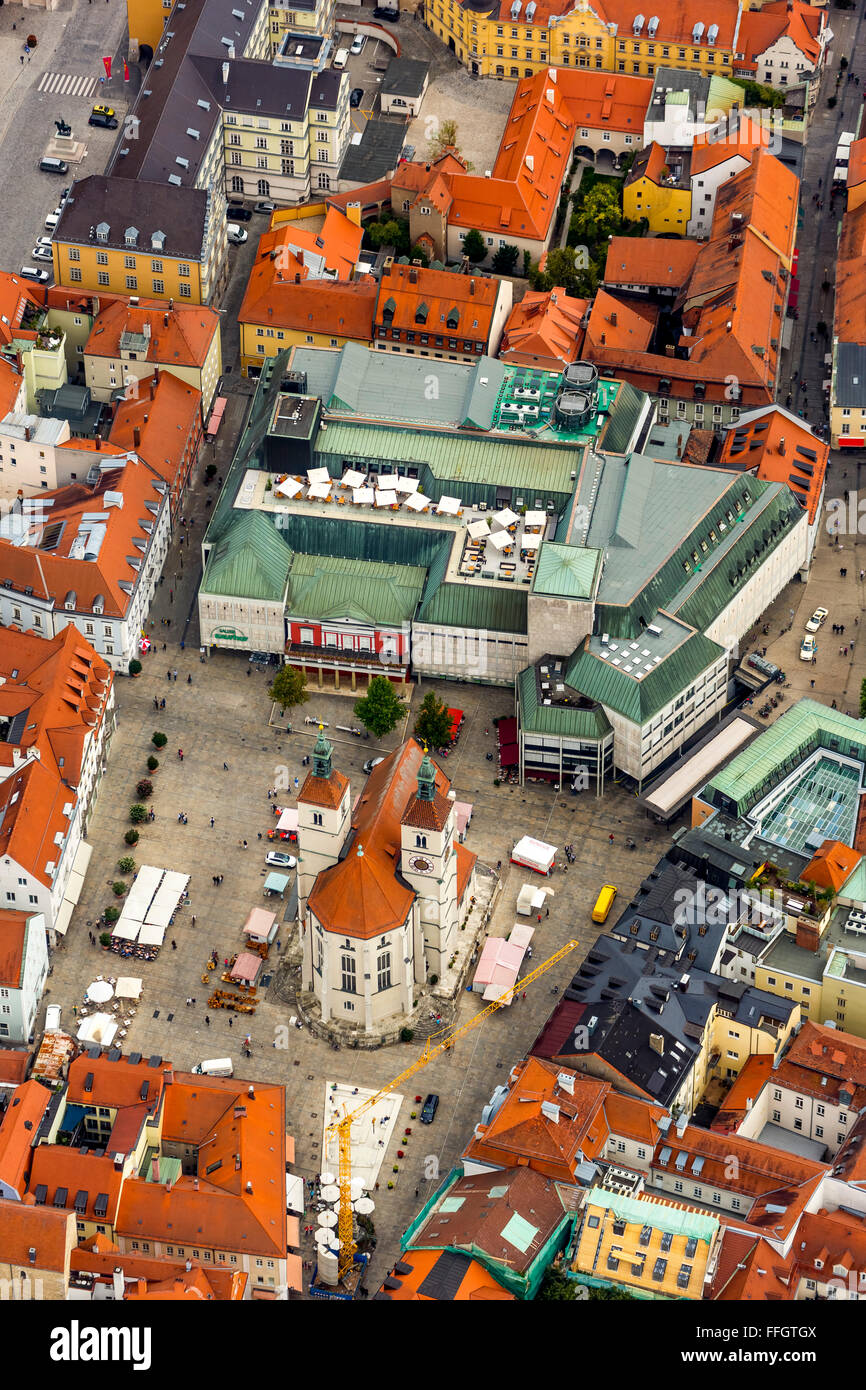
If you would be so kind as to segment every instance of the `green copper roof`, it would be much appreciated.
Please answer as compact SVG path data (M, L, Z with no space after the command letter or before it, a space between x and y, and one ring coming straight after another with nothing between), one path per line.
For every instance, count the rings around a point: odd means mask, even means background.
M437 587L430 598L425 600L418 614L418 620L425 623L470 629L482 629L494 632L525 634L527 630L527 594L525 590L488 585L467 585L443 583Z
M351 619L359 622L399 627L414 616L424 583L425 571L423 567L381 563L337 557L296 553L291 562L286 608L293 616L311 619Z
M595 654L585 646L575 653L566 671L566 683L585 696L623 715L634 723L643 724L680 694L687 685L720 657L723 649L700 633L689 634L655 669L638 679Z
M586 709L575 705L545 705L539 701L535 666L529 666L518 675L518 693L521 729L524 733L546 734L584 741L595 741L603 739L613 731L603 709L598 704Z
M201 585L201 592L242 598L281 601L285 592L292 552L266 516L259 513L248 511L237 514L237 520L215 543L209 555Z
M532 585L532 593L578 599L590 599L595 592L601 567L602 551L566 545L548 541L543 543L540 548Z
M801 699L777 719L769 729L755 740L708 783L700 794L702 798L717 806L733 807L735 814L743 815L809 753L822 746L866 764L866 723L810 699Z

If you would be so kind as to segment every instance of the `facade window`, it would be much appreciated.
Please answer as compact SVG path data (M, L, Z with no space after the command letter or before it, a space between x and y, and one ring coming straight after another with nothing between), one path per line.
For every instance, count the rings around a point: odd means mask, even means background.
M162 295L164 292L164 281L160 279L153 279L153 293L156 295Z
M128 269L136 269L136 257L128 255L124 257L124 266Z
M190 273L190 268L189 264L181 263L178 268L178 272L179 276L184 277L189 277Z
M82 278L82 273L80 269L72 268L69 271L70 279L74 282L81 282ZM107 282L107 276L106 278L106 284Z
M189 284L181 283L179 289L180 297L191 298L191 288Z
M72 247L68 251L68 256L69 260L76 261L80 261L80 248Z
M109 261L107 252L97 251L96 256L96 263L99 265L108 265Z
M108 273L100 270L97 277L99 285L107 287L110 283L110 277Z
M134 290L138 290L137 276L127 276L125 277L127 289Z
M341 957L341 987L344 993L356 993L356 965L354 957L344 953Z
M377 985L379 991L391 988L392 983L391 974L391 954L389 950L380 954L377 959Z

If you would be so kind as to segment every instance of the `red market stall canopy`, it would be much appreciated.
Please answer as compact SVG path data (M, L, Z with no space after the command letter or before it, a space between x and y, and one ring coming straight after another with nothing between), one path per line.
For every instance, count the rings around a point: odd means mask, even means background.
M239 954L231 972L231 979L250 984L255 983L263 963L260 956L244 951Z
M227 403L227 398L219 396L215 400L207 426L207 433L208 437L215 436L219 429Z

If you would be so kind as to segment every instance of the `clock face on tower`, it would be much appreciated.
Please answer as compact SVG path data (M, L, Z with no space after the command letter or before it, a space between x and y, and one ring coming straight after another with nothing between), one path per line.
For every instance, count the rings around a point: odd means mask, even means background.
M409 858L409 866L412 871L423 874L432 872L433 868L433 864L430 859L418 855Z

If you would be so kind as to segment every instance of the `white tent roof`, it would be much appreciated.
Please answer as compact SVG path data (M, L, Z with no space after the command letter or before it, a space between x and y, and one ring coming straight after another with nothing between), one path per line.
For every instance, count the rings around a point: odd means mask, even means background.
M546 523L546 513L543 511L536 511L527 511L524 516L524 526L532 528L543 528Z
M475 539L489 536L490 532L489 524L486 519L473 521L469 524L467 529L470 536Z
M123 940L136 941L144 923L128 917L122 916L114 925L112 932L112 936Z
M307 470L307 475L308 481L312 484L322 483L330 481L330 476L327 468L323 467L316 467Z
M364 486L355 489L353 493L353 503L359 505L369 505L373 503L374 499L374 490L370 487Z
M409 509L420 512L430 505L431 499L420 492L417 492L408 496L406 504Z
M397 492L407 494L418 491L419 481L417 478L410 478L402 476L395 479L394 486Z
M537 535L528 535L524 533L521 542L522 548L526 550L537 550L541 543L541 537Z
M331 487L331 481L326 482L316 482L311 484L308 491L308 498L316 500L326 500L330 497Z
M499 530L501 531L492 532L489 537L489 543L497 550L502 550L514 544L514 539L507 530Z
M456 515L459 512L461 503L459 498L448 496L442 496L437 506L437 513L442 514Z
M275 494L286 496L290 498L296 497L303 489L301 484L293 477L288 477L284 481L277 484L274 489Z
M288 808L283 811L277 823L278 830L298 831L298 811L296 807L294 808Z
M141 996L142 988L142 980L138 977L120 977L117 981L115 989L115 993L118 998L125 998L136 999Z
M77 1034L77 1040L84 1042L93 1043L100 1046L109 1046L117 1031L118 1024L112 1016L101 1012L97 1012L82 1021Z
M375 503L377 507L382 508L393 506L398 503L398 499L396 491L379 489L376 493Z
M502 527L506 528L516 523L519 519L518 515L507 507L493 514L492 520Z
M105 1003L113 997L114 991L112 985L106 980L95 980L87 987L86 994L88 1000L94 1003L101 1004Z
M343 475L339 485L350 488L357 488L363 486L365 482L365 475L358 471L353 469L348 469Z
M139 944L161 946L165 936L165 927L152 923L146 923L142 925L139 935Z

